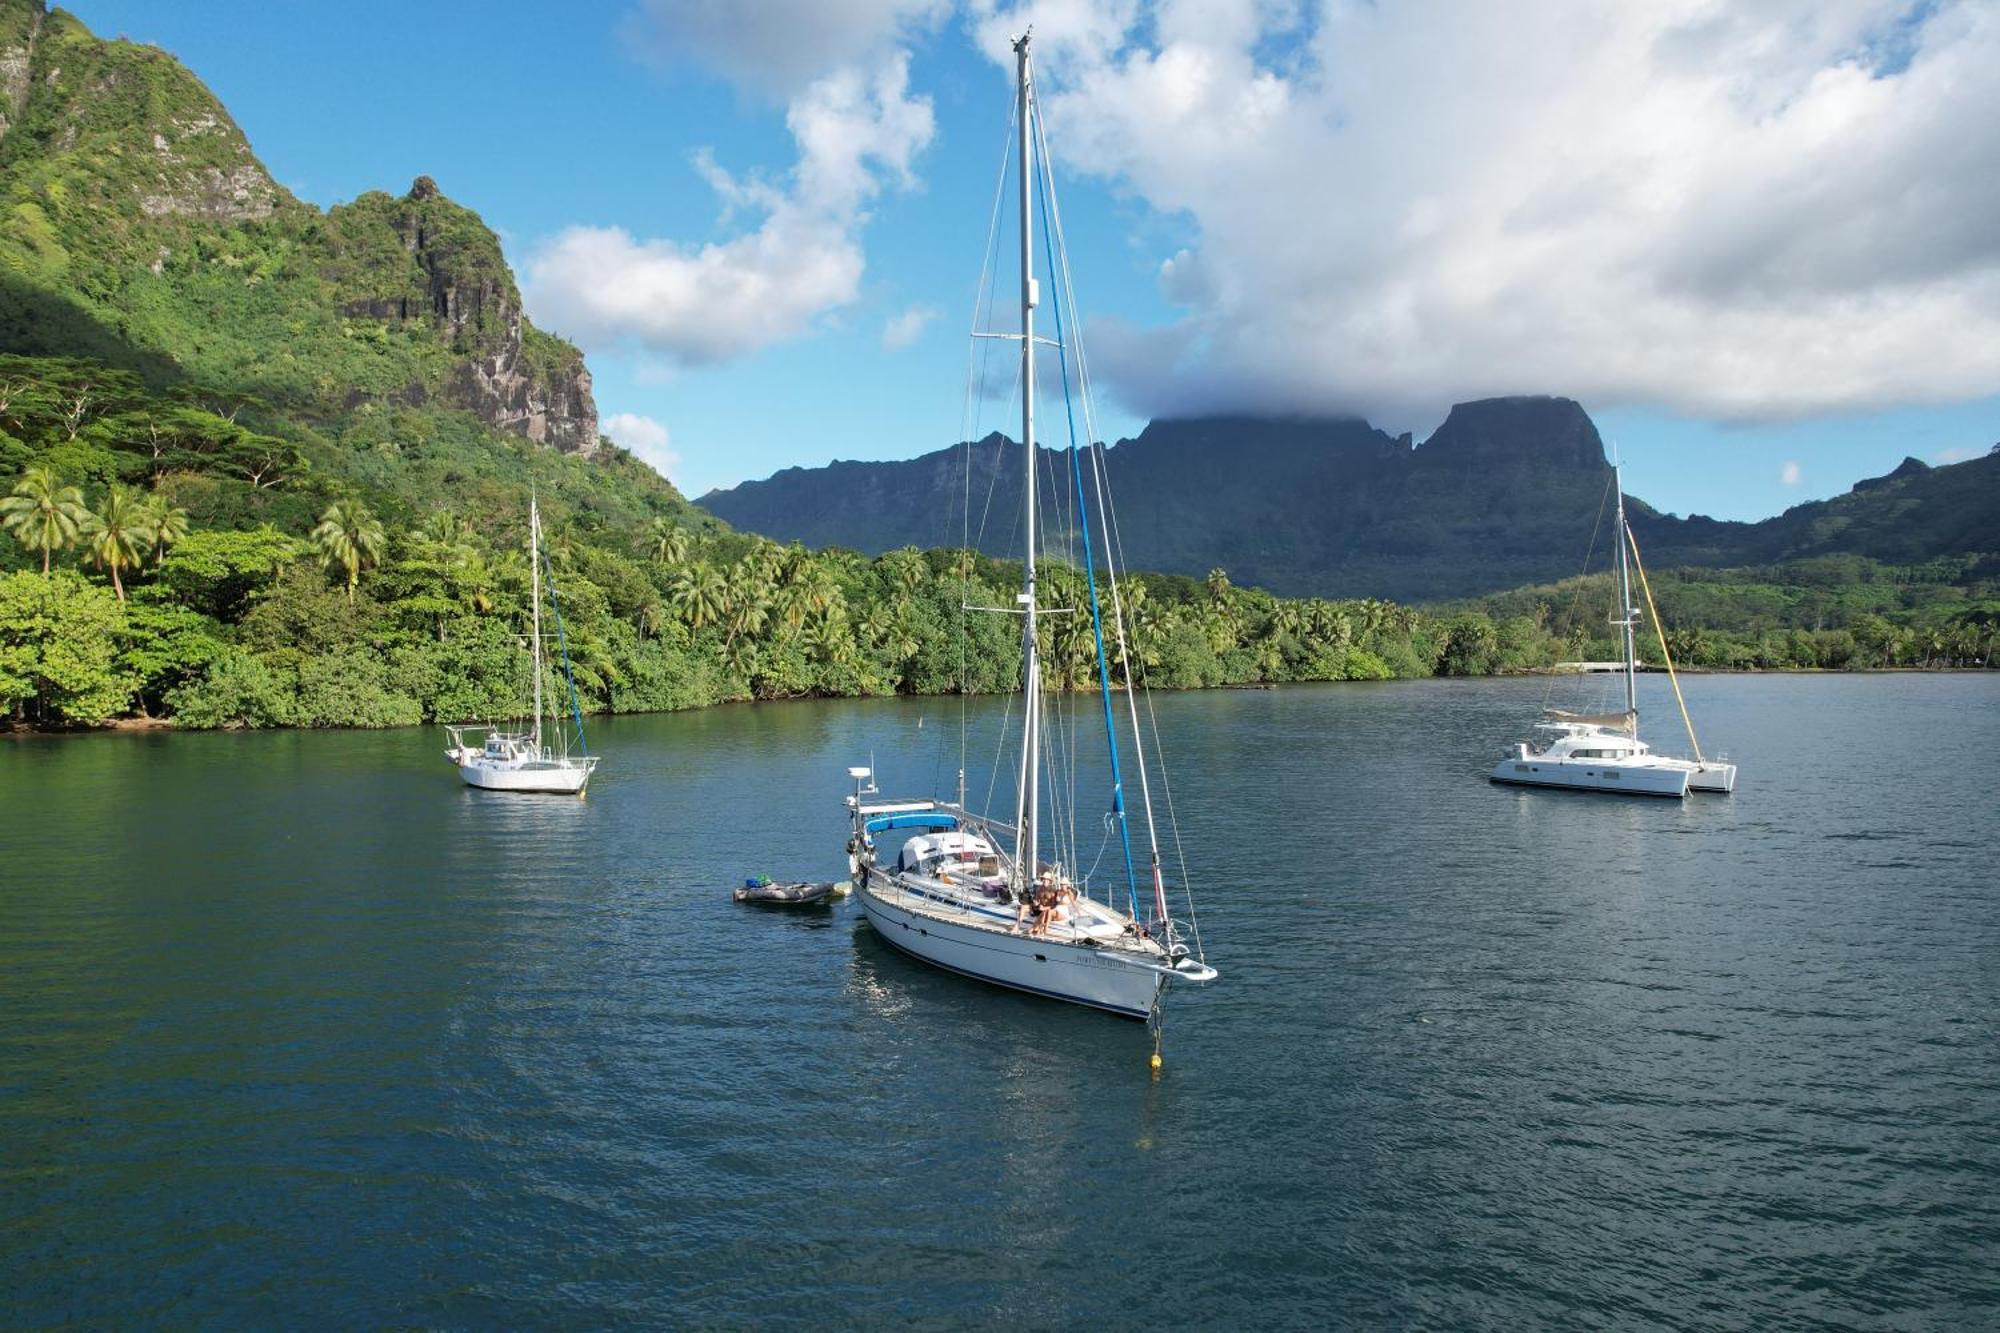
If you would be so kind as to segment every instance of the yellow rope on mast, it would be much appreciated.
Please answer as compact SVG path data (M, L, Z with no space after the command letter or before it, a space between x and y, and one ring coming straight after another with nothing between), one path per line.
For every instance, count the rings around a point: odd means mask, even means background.
M1635 535L1628 522L1625 526L1625 536L1632 552L1634 565L1638 573L1650 616L1654 622L1664 661L1680 712L1692 746L1697 764L1705 764L1695 732L1680 688L1665 634L1664 625L1658 614L1643 565Z

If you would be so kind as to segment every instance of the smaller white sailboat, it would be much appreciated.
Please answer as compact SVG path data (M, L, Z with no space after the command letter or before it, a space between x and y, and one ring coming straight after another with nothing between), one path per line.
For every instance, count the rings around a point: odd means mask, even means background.
M568 728L556 728L557 745L545 744L542 634L541 629L541 570L547 555L542 544L538 499L531 499L530 542L532 625L529 650L532 676L532 727L526 731L509 731L496 727L468 724L446 726L450 742L446 755L468 785L484 789L511 792L583 795L600 757L587 753L580 708L570 673L558 605L555 609L559 645L579 753L570 753ZM551 597L554 592L551 568Z
M1617 494L1616 529L1619 552L1619 615L1611 622L1621 628L1624 652L1625 704L1623 712L1583 714L1550 708L1536 729L1552 734L1539 750L1523 741L1488 774L1495 783L1683 799L1693 791L1732 794L1736 780L1736 765L1702 756L1673 668L1672 660L1624 509L1621 468L1613 468ZM1630 570L1637 566L1666 669L1695 753L1693 760L1657 755L1638 735L1636 628L1640 613L1633 603Z

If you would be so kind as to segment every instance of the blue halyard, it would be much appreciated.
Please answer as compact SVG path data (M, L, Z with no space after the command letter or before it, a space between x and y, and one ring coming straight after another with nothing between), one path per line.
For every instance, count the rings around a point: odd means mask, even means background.
M1070 465L1077 498L1081 542L1084 556L1112 780L1111 816L1118 827L1128 882L1128 900L1134 921L1138 916L1136 873L1124 803L1117 734L1114 718L1088 519L1088 504L1081 478L1080 458L1068 367L1060 284L1052 246L1053 225L1042 230L1051 284L1051 301L1056 327L1056 339L1069 435ZM1045 217L1053 217L1043 177L1037 175L1036 184Z

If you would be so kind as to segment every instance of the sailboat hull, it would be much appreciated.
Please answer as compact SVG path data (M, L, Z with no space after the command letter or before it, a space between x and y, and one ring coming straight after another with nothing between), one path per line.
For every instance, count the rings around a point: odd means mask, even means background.
M1688 770L1667 766L1619 764L1607 765L1600 761L1578 762L1532 755L1505 759L1488 774L1492 782L1520 786L1546 787L1624 795L1681 798L1687 796L1691 779Z
M583 793L594 765L594 759L585 763L552 761L518 764L495 764L476 760L456 763L461 777L467 785L486 790L528 793L577 795Z
M857 894L870 925L890 945L925 962L966 977L1018 991L1086 1006L1134 1019L1147 1019L1167 976L1155 968L1127 962L1104 949L962 925L898 905L873 875Z

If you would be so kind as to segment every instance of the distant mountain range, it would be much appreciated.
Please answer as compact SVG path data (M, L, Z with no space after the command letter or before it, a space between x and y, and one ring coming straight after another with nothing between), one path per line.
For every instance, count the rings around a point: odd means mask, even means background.
M1560 397L1511 397L1460 404L1421 446L1356 420L1216 418L1156 422L1106 451L1127 567L1200 576L1220 566L1235 580L1284 594L1431 601L1467 596L1578 574L1612 476L1598 430L1578 402ZM897 462L836 462L818 469L796 468L701 497L697 504L740 529L813 546L840 545L873 554L900 546L958 546L969 493L975 546L993 555L1018 555L1019 462L997 433L972 445L969 482L963 446ZM1757 524L1665 515L1634 498L1633 523L1649 565L1737 566L1832 554L1858 554L1897 564L2000 548L2000 455L1935 469L1912 457L1887 476L1859 482L1848 495L1801 505ZM1059 455L1045 451L1044 476L1064 477Z

